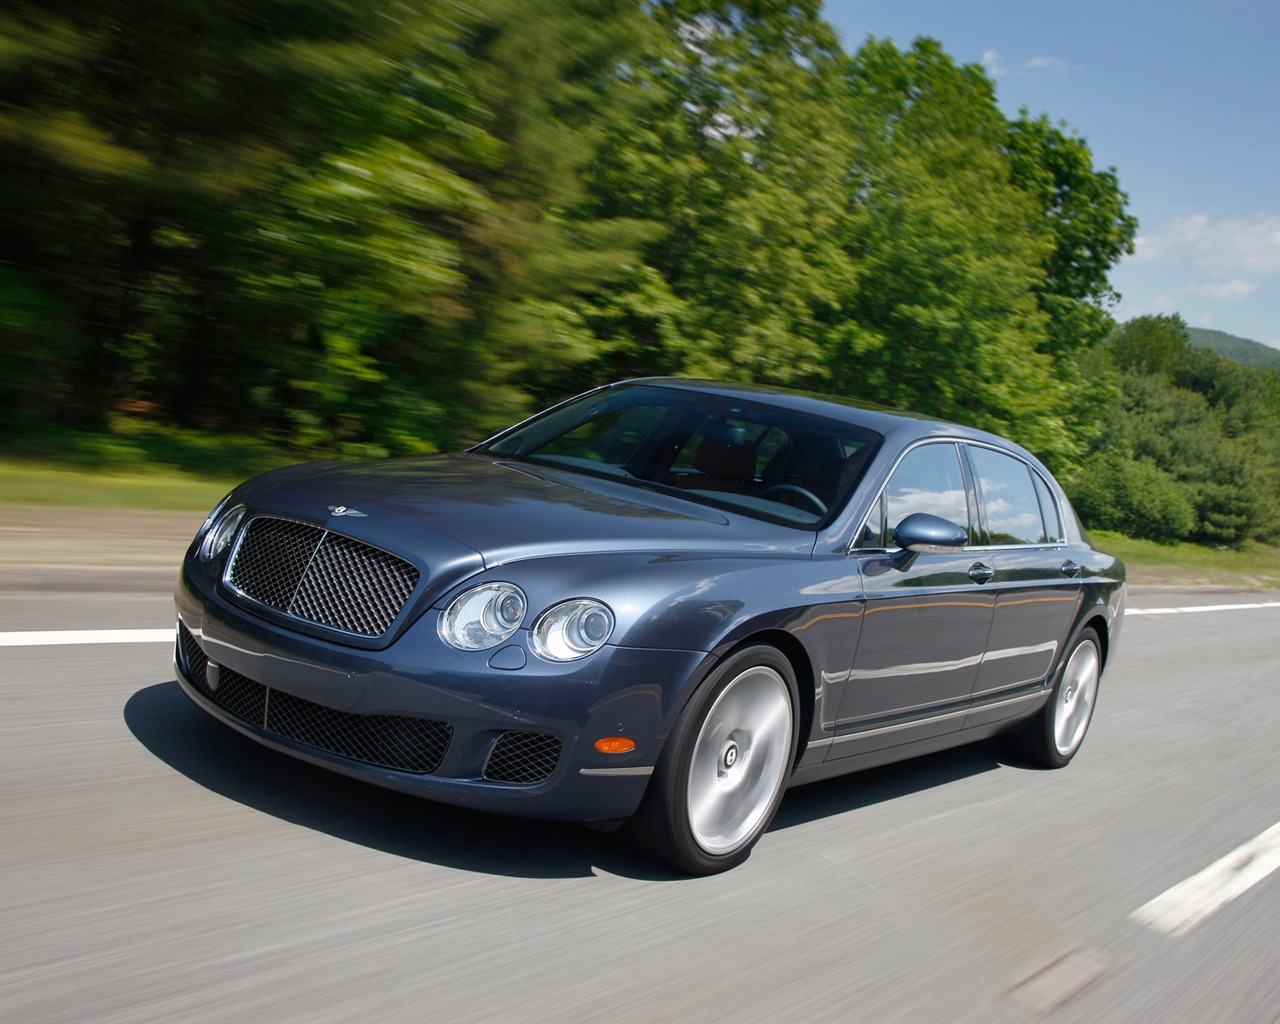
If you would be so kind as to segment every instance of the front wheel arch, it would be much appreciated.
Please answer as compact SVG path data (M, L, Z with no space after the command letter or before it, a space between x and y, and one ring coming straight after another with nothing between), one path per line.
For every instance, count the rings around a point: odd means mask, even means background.
M741 645L726 655L694 690L677 717L637 813L625 825L626 832L660 858L687 873L705 875L721 872L742 862L771 823L793 770L799 739L799 691L791 661L775 646L757 643Z

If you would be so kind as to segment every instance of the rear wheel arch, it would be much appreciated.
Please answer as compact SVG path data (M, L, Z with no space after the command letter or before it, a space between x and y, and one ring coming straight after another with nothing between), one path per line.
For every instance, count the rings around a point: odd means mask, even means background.
M1110 640L1110 625L1102 614L1095 614L1082 625L1088 628L1092 628L1097 636L1100 647L1100 654L1104 671L1109 660Z
M1003 734L1002 743L1012 754L1034 765L1045 768L1064 768L1074 757L1082 743L1092 718L1098 692L1099 679L1105 666L1105 622L1091 617L1075 628L1051 679L1048 700L1031 717L1022 721L1013 731Z

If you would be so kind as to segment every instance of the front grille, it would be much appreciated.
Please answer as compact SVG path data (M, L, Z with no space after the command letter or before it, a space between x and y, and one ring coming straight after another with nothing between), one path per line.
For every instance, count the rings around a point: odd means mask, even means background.
M420 573L411 563L380 549L312 525L282 518L259 516L249 521L227 573L227 581L232 587L256 601L297 618L361 636L375 638L385 635L417 584Z
M559 737L548 734L520 732L505 732L497 739L486 761L482 775L488 781L518 784L533 784L546 780L555 769L561 753L562 742Z
M432 773L439 765L452 737L452 727L446 722L409 716L366 715L340 711L267 686L220 665L216 687L210 685L207 672L209 659L185 625L179 623L179 642L187 677L206 698L246 724L349 759L401 771L420 774Z

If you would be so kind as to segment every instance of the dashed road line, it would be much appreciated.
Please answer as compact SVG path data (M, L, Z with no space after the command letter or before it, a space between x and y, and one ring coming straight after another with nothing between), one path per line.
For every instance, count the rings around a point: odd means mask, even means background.
M1176 937L1184 935L1205 919L1280 868L1280 824L1277 824L1194 875L1158 896L1132 913L1131 918L1159 932Z
M1232 610L1248 610L1274 608L1280 608L1280 601L1178 607L1156 608L1126 608L1125 615L1162 615L1225 611Z
M171 627L166 629L71 630L49 631L25 631L0 633L0 647L52 646L133 643L173 643L175 630Z

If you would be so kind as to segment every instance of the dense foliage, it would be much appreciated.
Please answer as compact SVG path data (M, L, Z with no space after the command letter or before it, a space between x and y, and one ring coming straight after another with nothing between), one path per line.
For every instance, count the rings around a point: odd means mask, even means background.
M1092 525L1165 542L1187 539L1207 544L1237 546L1250 539L1274 539L1280 535L1280 382L1273 372L1244 366L1211 351L1191 347L1186 326L1178 316L1145 316L1128 321L1109 338L1104 351L1110 370L1118 376L1119 389L1107 416L1110 426L1074 475L1073 496L1082 515Z
M1006 118L981 67L959 65L929 39L907 49L873 39L846 55L813 0L567 0L534 4L486 0L408 0L392 6L345 0L141 0L105 5L82 0L13 0L0 15L0 433L12 440L64 426L97 431L124 418L171 432L249 436L305 453L427 452L476 440L497 424L594 383L653 372L712 376L805 387L914 409L1007 433L1068 473L1082 462L1166 474L1195 513L1195 536L1257 536L1267 516L1221 497L1221 465L1200 477L1139 439L1162 415L1158 396L1128 389L1133 367L1109 370L1109 268L1130 249L1136 227L1114 173L1095 169L1083 139L1043 117ZM1236 401L1207 394L1188 436L1232 417ZM1122 441L1103 435L1112 402L1129 423ZM1183 507L1173 500L1158 532L1179 532ZM1246 445L1224 425L1220 463ZM1263 479L1254 463L1239 463L1242 487ZM1210 387L1165 373L1159 388Z

